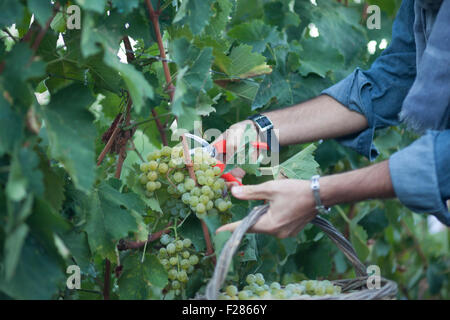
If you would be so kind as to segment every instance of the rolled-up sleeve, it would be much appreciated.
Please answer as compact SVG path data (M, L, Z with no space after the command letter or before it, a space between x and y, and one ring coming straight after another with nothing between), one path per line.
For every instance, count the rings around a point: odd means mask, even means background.
M333 86L321 92L330 96L351 110L359 112L367 118L369 127L360 133L338 139L342 144L352 148L372 160L379 154L373 143L375 129L398 124L398 115L402 107L402 103L413 83L416 73L416 52L413 29L414 19L414 0L404 0L393 26L392 40L390 46L379 56L368 71L358 68L351 74Z
M434 215L445 225L450 226L450 214L446 205L446 201L450 196L450 130L443 131L429 131L423 136L408 147L392 155L389 161L389 166L392 183L397 197L406 207L417 213L429 213Z

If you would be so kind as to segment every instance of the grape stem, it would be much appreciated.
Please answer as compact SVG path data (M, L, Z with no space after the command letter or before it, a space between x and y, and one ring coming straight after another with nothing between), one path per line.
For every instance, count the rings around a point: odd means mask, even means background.
M151 2L151 0L146 0L146 4L148 9L150 19L152 23L156 37L158 46L160 52L161 62L163 66L164 73L167 85L167 90L172 102L174 96L175 88L172 82L172 78L170 72L168 64L159 24L159 19L160 11L155 11ZM186 166L189 172L190 177L196 182L195 172L190 157L189 151L189 147L184 133L181 138L183 147ZM208 256L213 255L214 251L208 229L203 219L201 222L207 249L206 254ZM215 265L215 257L212 257L214 263Z
M149 236L147 241L121 241L117 246L119 251L124 251L130 249L138 249L144 246L148 242L152 242L159 239L163 234L167 234L170 233L172 222L170 222L166 227L165 229L161 230L150 235Z

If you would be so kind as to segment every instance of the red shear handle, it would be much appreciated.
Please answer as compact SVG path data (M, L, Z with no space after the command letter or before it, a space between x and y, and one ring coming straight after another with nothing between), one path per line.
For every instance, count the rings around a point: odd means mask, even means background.
M226 140L221 140L216 143L213 144L213 145L219 154L226 154ZM253 142L251 143L254 148L258 150L269 150L268 144L263 142Z
M225 181L230 182L236 182L239 186L243 186L243 184L235 177L230 173L226 173L221 176Z
M228 182L234 182L238 183L238 185L242 186L242 183L235 177L230 173L226 173L222 175L221 174L221 178ZM219 167L221 170L222 173L225 169L225 164L220 161L217 161L216 167Z

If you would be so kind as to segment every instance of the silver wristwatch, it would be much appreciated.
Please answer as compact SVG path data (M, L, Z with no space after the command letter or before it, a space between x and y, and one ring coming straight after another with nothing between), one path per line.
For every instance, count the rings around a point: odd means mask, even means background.
M325 214L329 212L330 208L325 207L322 203L321 199L320 198L320 186L319 181L320 175L316 175L311 178L311 189L313 193L315 199L316 207L315 207L317 211L321 214Z

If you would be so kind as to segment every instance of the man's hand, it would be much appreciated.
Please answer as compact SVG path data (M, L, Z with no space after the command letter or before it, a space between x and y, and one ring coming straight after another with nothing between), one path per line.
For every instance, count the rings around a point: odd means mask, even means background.
M246 129L249 125L256 133L257 131L255 124L250 120L244 120L246 121L239 122L229 127L229 129L215 140L212 144L216 143L223 140L226 140L226 148L227 146L226 153L227 159L222 160L227 160L231 158L235 153L240 145Z
M315 201L311 190L309 181L299 180L277 180L268 182L258 185L239 187L232 187L231 192L237 198L243 200L266 200L270 202L270 209L248 232L264 233L276 236L280 238L284 238L296 236L317 214L315 207ZM230 231L234 231L241 221L239 221L222 226L215 232Z

